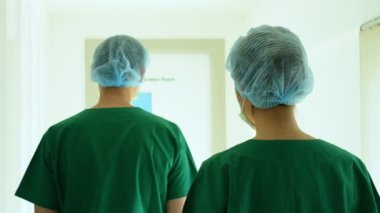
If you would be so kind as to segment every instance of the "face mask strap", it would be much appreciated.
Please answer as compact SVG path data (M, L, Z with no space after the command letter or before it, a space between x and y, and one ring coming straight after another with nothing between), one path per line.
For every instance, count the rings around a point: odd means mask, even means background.
M243 99L242 103L241 108L242 113L244 109L244 106L246 98L243 98Z
M244 112L244 106L246 98L243 98L243 99L241 107L241 113L240 111L239 117L245 122L252 128L255 130L256 130L256 128L254 124L247 118Z

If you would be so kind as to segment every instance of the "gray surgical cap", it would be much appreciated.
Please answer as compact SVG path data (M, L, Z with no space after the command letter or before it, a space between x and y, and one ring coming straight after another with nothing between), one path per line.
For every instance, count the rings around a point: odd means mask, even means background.
M148 60L148 55L142 44L132 37L123 35L117 35L107 39L98 46L95 51L91 68L91 79L103 87L134 87L139 86L142 80Z
M226 67L229 71L235 83L235 88L243 98L247 98L255 107L265 109L272 108L279 105L293 105L299 102L308 94L313 90L313 75L308 65L306 53L298 37L288 29L281 27L261 26L256 28L251 29L245 37L240 37L235 43L231 50L227 59Z

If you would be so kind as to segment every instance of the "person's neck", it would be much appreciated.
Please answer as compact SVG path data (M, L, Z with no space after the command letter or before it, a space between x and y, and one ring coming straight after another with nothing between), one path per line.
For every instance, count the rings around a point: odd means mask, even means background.
M290 106L280 106L270 109L255 109L254 115L256 127L256 135L255 139L268 140L280 140L293 139L297 140L308 139L313 139L313 137L305 133L299 128L295 118L294 111L294 107Z
M98 103L92 108L105 108L124 107L132 107L131 102L135 97L137 92L137 88L135 87L119 88L101 88L103 87L99 88L100 94Z

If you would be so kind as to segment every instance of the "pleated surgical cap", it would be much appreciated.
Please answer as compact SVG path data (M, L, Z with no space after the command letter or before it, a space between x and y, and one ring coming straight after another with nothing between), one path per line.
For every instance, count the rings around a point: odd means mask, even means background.
M306 53L298 37L293 33L287 29L282 27L273 27L264 25L250 30L245 37L241 37L236 41L231 50L227 59L226 67L229 71L235 83L235 87L242 97L247 98L255 107L265 109L272 108L279 105L293 105L299 102L313 90L313 75L308 65Z
M91 79L103 87L134 87L139 86L143 78L146 66L148 62L148 56L147 52L140 42L130 36L122 35L117 35L107 39L98 46L95 51L91 68Z

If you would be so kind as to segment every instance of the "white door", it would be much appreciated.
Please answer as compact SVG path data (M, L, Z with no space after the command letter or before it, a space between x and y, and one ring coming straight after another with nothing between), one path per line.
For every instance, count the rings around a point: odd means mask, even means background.
M362 121L362 131L363 159L365 162L372 177L377 189L380 189L380 168L379 164L380 160L380 26L379 26L360 32L361 64L361 99Z

